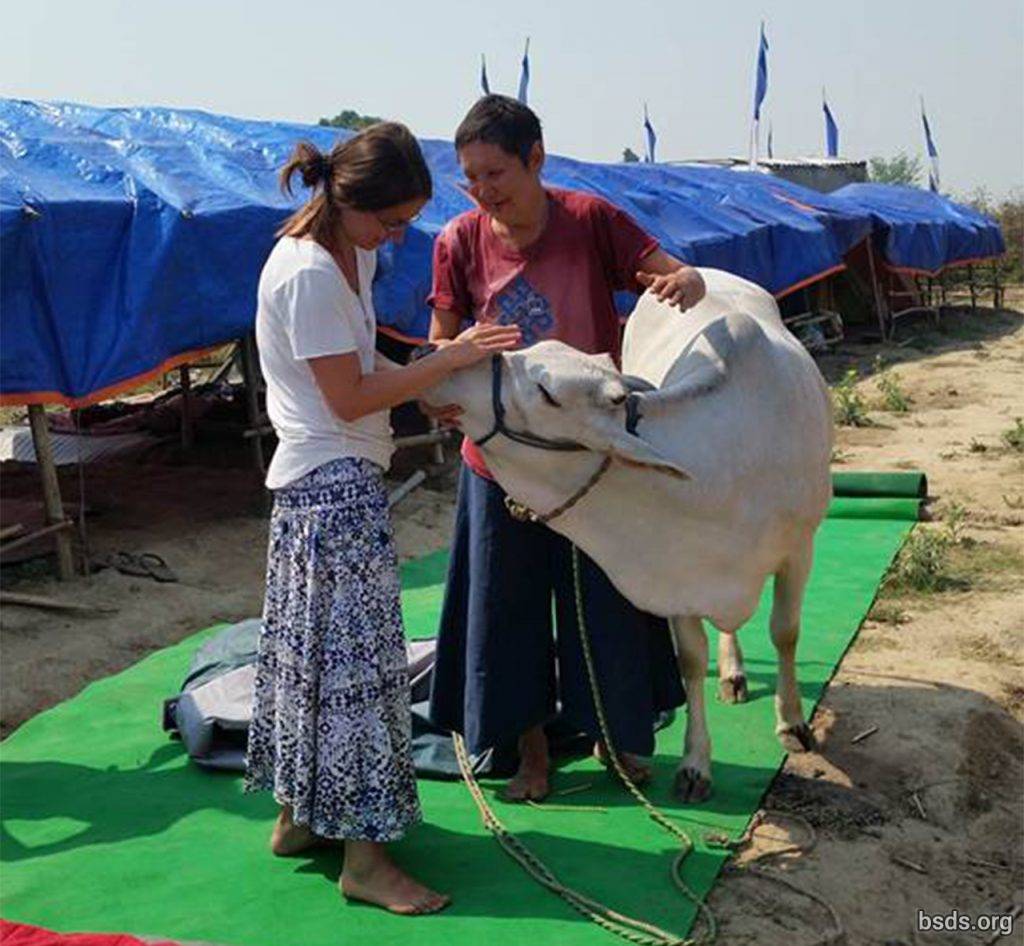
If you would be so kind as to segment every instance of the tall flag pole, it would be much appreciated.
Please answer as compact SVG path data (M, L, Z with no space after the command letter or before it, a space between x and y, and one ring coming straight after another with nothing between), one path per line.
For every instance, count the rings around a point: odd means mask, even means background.
M482 91L484 95L490 95L491 93L487 74L485 54L481 54L481 63L480 82Z
M767 93L768 77L768 70L767 55L769 47L765 34L765 23L761 21L760 35L756 74L753 115L751 127L750 154L749 163L752 168L757 165L760 113L762 103Z
M523 104L527 104L527 93L530 75L529 66L529 45L530 41L528 36L526 40L524 53L521 65L521 73L517 97L519 102Z
M838 157L839 130L827 102L826 92L823 86L822 95L822 105L824 114L826 135L826 149L828 157Z
M929 190L938 193L940 185L938 155L931 132L929 123L926 115L924 101L922 95L921 100L921 116L926 142L926 146L930 164L929 175Z
M773 159L773 131L771 121L769 124L767 138L767 156L769 160Z
M657 138L655 131L649 119L647 104L644 102L644 126L646 134L647 146L647 152L646 159L648 163L655 163L655 150Z

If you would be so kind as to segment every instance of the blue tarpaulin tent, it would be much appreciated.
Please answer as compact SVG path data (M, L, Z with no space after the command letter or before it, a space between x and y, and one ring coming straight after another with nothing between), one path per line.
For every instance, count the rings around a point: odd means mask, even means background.
M8 400L84 402L187 357L191 353L242 335L251 328L259 269L273 243L273 232L290 207L274 186L273 169L284 161L289 142L305 134L328 146L337 135L322 130L224 120L209 121L203 114L154 109L102 109L3 100L0 104L0 233L2 336L0 391Z
M309 139L325 150L348 131L315 126L239 119L196 111L155 108L100 109L81 105L0 99L0 333L0 402L87 404L194 357L195 353L239 337L252 328L258 274L273 244L273 233L295 204L280 193L276 174L298 139ZM549 185L576 188L605 196L633 215L670 252L690 263L732 270L780 296L842 267L844 254L871 230L872 212L763 174L691 166L591 164L551 155L544 169ZM428 326L427 296L433 239L447 221L473 205L459 185L462 178L451 142L422 141L434 179L434 198L401 242L381 251L374 296L380 322L396 335L422 339Z
M831 194L835 202L853 212L859 211L871 215L875 242L887 267L897 270L933 275L948 267L995 257L1005 252L1005 245L998 223L974 209L952 201L936 193L916 188L889 185L857 183L847 185Z
M221 342L241 336L251 327L258 273L273 243L274 230L294 204L280 195L276 175L297 139L309 138L325 149L346 132L314 126L253 121L173 109L99 109L86 106L0 100L0 202L3 332L0 392L6 401L90 402ZM548 183L601 193L631 212L668 250L691 262L730 269L779 294L838 267L847 245L867 232L866 216L859 218L860 232L833 229L829 213L793 201L790 186L758 175L744 176L714 169L610 166L551 157L545 170ZM432 241L443 224L472 205L459 186L461 176L450 142L426 141L422 143L435 180L435 198L402 242L382 252L375 297L382 323L409 337L425 335Z

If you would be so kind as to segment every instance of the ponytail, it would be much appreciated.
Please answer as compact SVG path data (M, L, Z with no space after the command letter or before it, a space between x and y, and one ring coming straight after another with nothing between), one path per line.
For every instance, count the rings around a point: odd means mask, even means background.
M333 146L329 153L323 153L309 141L300 141L280 173L280 185L285 194L293 197L292 182L297 173L304 186L314 192L306 204L288 218L277 232L277 236L303 237L308 235L330 250L344 206L363 211L378 211L417 199L429 199L432 195L432 183L429 171L416 139L403 124L382 121Z

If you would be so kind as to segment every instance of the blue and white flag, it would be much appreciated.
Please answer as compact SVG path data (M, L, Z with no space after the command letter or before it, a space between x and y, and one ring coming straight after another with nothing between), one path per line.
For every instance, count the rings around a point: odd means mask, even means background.
M773 159L773 132L771 122L769 126L767 138L767 155L768 159Z
M823 90L823 109L825 120L826 146L827 157L838 157L839 130L828 105L824 89Z
M761 23L758 56L757 60L753 112L753 116L751 121L749 163L752 169L757 166L760 132L759 126L761 107L767 93L768 75L767 53L769 48L765 33L765 25L763 20Z
M768 72L767 55L769 46L765 35L764 22L762 21L761 26L759 48L757 65L753 115L755 123L760 120L760 111L762 103L766 95L768 82Z
M929 176L929 189L933 192L938 192L940 185L938 153L933 140L922 97L921 102L921 115L926 141L926 147L930 163Z
M646 133L647 149L646 161L650 163L655 163L655 150L657 139L655 131L650 121L646 102L644 108L644 128Z
M523 57L521 65L521 72L517 98L520 103L527 104L527 96L530 73L529 70L529 38L527 38Z
M481 65L480 82L482 91L484 95L490 95L491 93L487 74L485 57L482 53L481 58Z

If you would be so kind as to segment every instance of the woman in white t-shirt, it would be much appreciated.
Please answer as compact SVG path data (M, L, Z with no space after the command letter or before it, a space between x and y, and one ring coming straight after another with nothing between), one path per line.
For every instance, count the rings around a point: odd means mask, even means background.
M472 327L448 345L403 368L374 353L375 321L371 290L378 245L404 229L431 196L431 178L415 139L403 125L382 122L337 145L327 155L302 142L280 175L288 194L295 173L314 194L284 225L259 281L256 334L267 391L267 409L279 440L266 480L275 497L270 529L267 584L253 714L247 754L246 790L271 789L281 807L271 840L273 853L288 856L324 839L343 839L346 851L339 885L343 894L406 915L441 910L450 900L410 877L391 860L384 847L421 819L411 755L411 722L397 562L382 475L393 449L387 409L415 397L452 371L519 343L518 328L500 326Z

